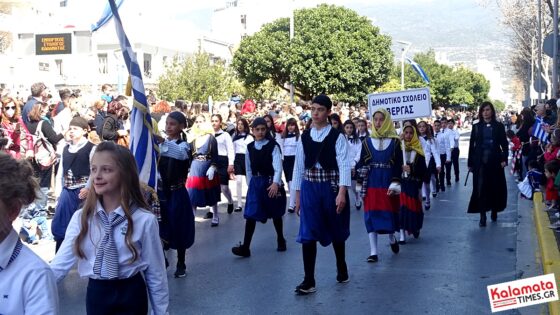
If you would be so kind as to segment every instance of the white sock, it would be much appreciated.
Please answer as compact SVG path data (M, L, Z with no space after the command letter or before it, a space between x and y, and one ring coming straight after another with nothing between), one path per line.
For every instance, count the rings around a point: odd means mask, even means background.
M405 233L404 229L400 229L400 236L399 240L401 241L405 241Z
M389 235L389 239L391 244L397 243L396 242L396 238L394 234L392 233L390 234Z
M221 191L222 193L226 198L228 202L228 204L233 204L233 201L231 192L229 188L229 185L220 185L221 187Z
M371 232L367 235L369 236L370 250L370 255L377 255L377 236L378 236L376 232Z
M423 193L423 195L426 199L426 202L429 203L430 201L430 192L431 194L430 187L430 183L423 183L422 189Z
M437 176L433 175L431 177L430 183L431 187L431 191L436 191L436 177Z
M292 182L291 180L288 184L290 195L289 204L289 208L295 208L296 200L296 192L293 188L292 190L291 187Z
M213 217L215 218L219 218L218 207L218 205L216 204L211 207L211 212L213 213Z
M242 191L243 181L245 176L241 175L236 175L236 185L237 201L237 205L240 209L242 206Z

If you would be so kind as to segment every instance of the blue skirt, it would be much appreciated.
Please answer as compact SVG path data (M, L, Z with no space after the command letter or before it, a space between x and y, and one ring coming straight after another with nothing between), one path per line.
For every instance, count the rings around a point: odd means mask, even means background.
M192 206L199 207L211 206L215 205L219 202L221 197L220 182L218 174L215 174L214 178L210 181L206 175L207 171L211 165L211 161L204 161L194 160L191 165L191 168L187 180L186 185Z
M83 200L79 199L79 195L81 188L73 189L69 189L64 187L59 197L55 212L51 225L51 230L55 240L59 241L64 239L67 228L70 221L75 211L81 208Z
M160 235L161 239L172 249L188 249L193 245L195 237L195 230L194 215L186 188L180 188L176 190L158 190L158 196L160 203L161 212Z
M303 180L301 187L300 198L300 227L297 242L302 243L307 243L313 241L317 241L323 246L327 246L333 242L341 242L346 241L350 234L350 221L349 198L346 193L346 206L340 214L336 214L336 204L335 202L338 192L333 189L330 182L324 182L320 183Z
M244 219L251 219L265 223L269 219L280 218L285 214L286 206L286 193L283 185L279 186L277 197L269 198L267 188L272 184L272 178L267 176L253 176L249 184L244 213Z

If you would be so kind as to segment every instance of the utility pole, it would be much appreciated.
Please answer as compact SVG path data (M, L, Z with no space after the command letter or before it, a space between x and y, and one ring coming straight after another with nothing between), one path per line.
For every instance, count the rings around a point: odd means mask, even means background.
M553 9L553 58L552 81L552 88L550 98L558 98L558 6L559 2L558 0L554 0Z
M541 95L542 91L542 24L541 19L542 13L541 4L541 0L537 0L538 10L537 23L538 27L537 32L537 55L538 61L537 65L538 71L537 75L538 97L538 103L541 103L542 97Z

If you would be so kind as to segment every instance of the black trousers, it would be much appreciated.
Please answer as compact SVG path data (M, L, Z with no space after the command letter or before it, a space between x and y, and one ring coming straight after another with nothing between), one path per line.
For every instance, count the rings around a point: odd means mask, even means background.
M445 154L440 154L440 157L442 166L440 171L437 177L436 178L436 192L443 191L445 191L445 181L446 169L448 168L448 164L446 163L447 159L447 155ZM450 166L449 164L449 168L450 170Z
M148 313L148 302L146 284L140 272L128 279L104 280L89 279L86 297L86 311L88 315L140 315L144 315Z
M453 148L451 151L451 163L453 166L455 178L457 182L459 178L459 154L460 152L458 146L457 148ZM448 171L447 172L447 177L448 183L451 179L451 164Z

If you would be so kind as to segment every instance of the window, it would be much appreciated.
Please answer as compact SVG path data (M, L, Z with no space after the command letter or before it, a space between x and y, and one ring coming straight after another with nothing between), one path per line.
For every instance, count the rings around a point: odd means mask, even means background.
M151 76L151 64L152 58L151 54L144 54L144 75L148 78L152 77Z
M61 76L65 75L63 73L63 67L62 60L60 59L56 59L55 61L57 69L57 74Z
M108 65L107 54L98 54L99 73L102 74L108 74Z

